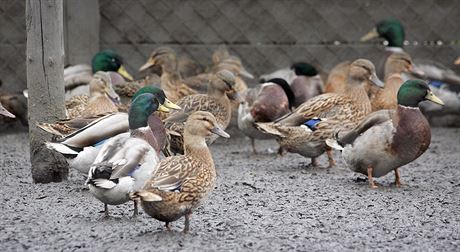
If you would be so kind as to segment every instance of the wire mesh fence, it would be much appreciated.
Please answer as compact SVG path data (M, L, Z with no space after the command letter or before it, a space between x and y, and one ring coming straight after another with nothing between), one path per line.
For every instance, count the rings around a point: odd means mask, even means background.
M100 48L112 48L124 56L129 71L135 72L144 62L155 47L162 45L172 46L180 55L184 54L201 64L206 65L211 62L211 52L221 44L226 44L232 52L240 56L248 69L257 75L288 65L296 61L307 61L329 69L340 61L363 57L376 61L383 46L372 43L364 44L358 42L359 38L370 29L379 20L390 17L398 18L406 27L407 52L418 58L428 58L450 66L455 57L460 55L460 9L456 0L394 0L386 1L352 0L345 1L335 0L311 0L307 1L293 0L238 0L234 1L226 0L100 0ZM0 5L0 53L1 79L5 82L13 82L12 86L25 86L25 39L24 6L23 1L1 0Z

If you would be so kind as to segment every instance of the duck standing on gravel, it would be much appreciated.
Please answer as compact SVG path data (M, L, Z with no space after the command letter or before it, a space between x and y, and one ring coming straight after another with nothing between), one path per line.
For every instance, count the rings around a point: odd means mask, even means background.
M265 122L272 122L290 112L295 103L295 96L288 83L283 79L279 78L275 78L269 80L265 83L259 85L253 88L247 89L244 94L244 101L240 103L238 110L238 129L250 138L253 151L253 154L257 154L255 143L255 139L271 139L275 136L261 132L256 126L256 123Z
M428 122L419 109L419 103L426 100L442 105L444 104L439 98L434 95L427 84L421 80L409 80L404 83L399 90L397 96L398 106L396 110L381 110L368 115L357 127L345 134L338 137L334 140L330 139L326 141L329 146L342 151L342 155L346 163L350 169L368 176L369 184L370 188L378 188L373 178L383 176L391 171L395 171L395 183L397 187L401 186L399 167L400 167L413 161L425 152L430 144L431 138L431 130Z
M347 82L347 87L344 94L327 93L312 98L298 107L292 112L272 123L257 123L257 127L264 132L276 136L281 147L290 152L297 153L312 160L311 166L318 166L316 158L326 151L329 159L329 168L335 165L332 155L332 150L326 145L325 140L333 136L334 132L340 129L351 129L357 125L365 116L371 112L371 105L365 88L370 82L383 88L383 84L376 75L374 65L369 60L363 59L358 59L351 64Z
M154 173L146 183L142 189L131 194L131 198L141 202L141 205L146 213L157 220L165 222L166 229L170 230L170 222L174 221L185 215L185 225L183 231L186 234L189 230L191 213L208 195L213 190L216 179L216 172L212 156L207 146L205 138L215 134L225 138L231 137L219 126L216 119L210 112L198 111L190 115L186 122L184 133L184 155L169 157L161 161Z
M148 122L150 115L156 111L161 106L160 102L155 95L148 93L137 96L132 103L129 112L129 132L120 134L108 140L103 146L99 152L93 164L89 169L87 183L91 193L98 199L104 203L106 216L108 216L108 204L113 205L123 204L129 200L128 194L135 190L139 190L150 176L159 162L159 154L153 147L155 140L155 136L149 126ZM137 205L135 201L134 215L137 215Z

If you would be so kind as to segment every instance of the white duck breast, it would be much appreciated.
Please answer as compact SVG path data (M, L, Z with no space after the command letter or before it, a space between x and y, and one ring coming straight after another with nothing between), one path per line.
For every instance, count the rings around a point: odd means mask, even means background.
M155 150L145 141L141 139L132 137L129 133L123 133L111 139L104 145L90 169L87 182L91 193L98 199L104 203L112 205L123 204L129 200L128 194L133 191L142 188L145 182L154 171L159 161L159 157Z

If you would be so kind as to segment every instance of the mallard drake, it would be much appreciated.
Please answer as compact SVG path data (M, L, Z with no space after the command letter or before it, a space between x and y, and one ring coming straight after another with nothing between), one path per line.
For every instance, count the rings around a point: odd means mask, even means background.
M55 142L47 142L46 146L65 155L71 168L76 169L84 174L88 174L88 169L95 159L101 148L106 140L119 134L124 133L129 130L129 117L127 113L116 113L100 117L78 130ZM154 149L159 153L164 147L166 139L164 127L162 122L156 115L152 114L148 119L148 123L155 137L149 141ZM179 109L180 107L167 100L164 93L161 89L153 87L146 87L138 91L138 94L134 96L134 100L139 95L145 93L152 94L160 103L158 110L167 112L171 109ZM44 130L51 133L58 130L59 125L55 125L39 124L38 126ZM71 127L69 123L66 127Z
M66 106L68 118L95 116L96 115L118 112L117 104L120 104L120 99L113 89L110 74L106 72L96 72L93 77L89 84L90 92L89 98L84 95L75 96L66 101Z
M130 200L129 193L141 189L143 185L153 172L159 162L159 157L158 153L152 146L152 141L155 141L155 137L148 124L148 120L151 114L157 110L160 106L160 102L155 95L147 93L137 96L133 101L129 110L129 132L120 134L108 140L103 146L89 169L87 183L90 191L97 199L104 203L105 215L109 216L108 209L108 205L117 205L125 203ZM137 204L134 200L134 215L137 215Z
M290 112L295 103L295 96L288 83L284 80L279 78L275 78L257 86L258 87L247 89L243 95L244 101L240 103L238 110L238 127L244 134L250 138L254 154L258 154L255 147L255 139L267 139L274 138L274 136L262 132L257 129L255 123L260 122L271 122Z
M396 186L401 186L400 173L398 168L413 161L425 152L430 145L431 137L431 132L430 127L426 119L420 111L418 104L423 101L427 100L442 105L442 101L432 93L427 83L421 80L409 80L404 83L399 90L397 96L398 105L396 110L380 110L369 115L355 128L339 137L335 140L331 139L326 140L329 146L342 150L342 155L348 167L352 170L368 176L369 184L371 188L377 188L373 178L383 176L391 171L395 171L395 182Z
M217 73L209 84L208 90L208 94L199 94L187 96L177 101L177 105L183 108L179 111L176 111L170 114L165 125L166 129L173 133L170 136L170 146L169 150L171 153L183 153L183 136L185 124L184 122L175 122L175 117L184 117L196 111L206 111L212 113L215 117L221 128L226 129L230 122L232 111L231 102L227 95L230 92L234 92L234 99L240 99L240 97L234 89L235 85L235 77L230 71L222 70ZM207 139L207 143L210 144L218 137L214 134L211 138Z
M385 85L383 89L377 89L375 93L376 94L372 94L373 97L371 101L372 107L372 111L375 111L383 109L397 109L397 94L399 89L404 82L404 77L401 75L412 71L412 58L406 53L402 52L400 53L395 53L389 56L385 65Z
M175 221L185 215L185 225L183 231L185 233L189 232L190 221L190 217L194 209L203 202L208 195L214 188L216 177L216 172L212 156L207 146L205 139L214 134L226 138L230 137L220 126L216 119L210 112L198 111L189 116L186 123L184 133L184 155L172 156L161 161L153 174L141 190L134 192L131 196L134 200L138 200L146 213L157 220L164 222L167 229L170 230L170 222Z
M303 62L293 63L290 67L280 69L272 73L263 75L260 76L259 81L260 83L264 83L270 79L277 78L284 79L290 86L295 96L295 102L294 106L296 107L311 98L324 92L324 86L323 81L317 69L312 65L308 63Z
M88 85L92 78L93 74L99 71L108 72L116 72L118 73L128 80L132 81L133 77L127 72L123 65L123 61L120 55L111 50L104 50L99 52L94 55L91 62L91 66L86 64L82 64L66 67L64 70L64 78L66 94L67 98L78 95L88 95L89 91Z
M295 97L295 102L294 106L297 107L299 106L311 98L323 93L324 91L324 86L323 82L319 73L313 65L306 63L301 62L299 63L294 63L291 67L295 72L296 77L290 82L291 89L294 93Z
M196 94L197 92L189 87L183 83L183 80L178 71L177 66L177 58L176 54L172 48L166 47L158 47L153 51L151 55L147 61L144 65L140 67L139 71L144 71L150 68L158 65L161 66L162 73L161 74L161 87L164 91L166 95L172 102L176 102L181 98L188 95Z
M312 159L312 165L317 166L316 157L327 151L329 159L329 166L335 165L331 150L326 147L325 140L334 134L337 129L350 129L357 125L367 114L371 112L371 105L367 94L365 90L368 81L383 87L383 84L376 75L374 66L370 61L363 59L358 59L351 64L347 83L347 87L344 94L327 93L312 98L298 107L292 112L272 123L257 123L257 127L264 132L271 134L277 137L281 146L289 152L293 152Z
M361 38L361 41L367 41L379 37L385 39L388 43L385 47L385 55L380 62L376 66L379 76L382 76L386 59L390 55L395 52L402 52L404 43L405 35L404 28L401 22L395 19L386 19L377 23L373 29ZM415 58L414 61L414 69L419 69L425 74L421 75L416 72L413 73L415 77L422 78L426 80L437 80L449 84L460 85L460 76L456 75L453 71L443 66L439 63L431 60L422 60Z

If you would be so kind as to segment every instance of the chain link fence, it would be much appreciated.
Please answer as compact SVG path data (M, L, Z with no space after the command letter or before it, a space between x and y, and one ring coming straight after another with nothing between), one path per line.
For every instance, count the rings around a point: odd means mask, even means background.
M241 57L248 70L257 75L269 72L297 61L306 61L321 66L325 71L341 61L362 57L377 61L383 46L375 43L359 43L359 38L374 26L377 21L390 17L399 19L405 25L407 43L406 50L415 58L428 58L450 66L455 58L460 55L460 8L457 0L394 0L382 1L360 0L304 0L188 0L100 0L100 49L110 48L115 50L125 58L128 70L135 73L148 57L153 49L161 45L167 45L176 50L179 55L186 55L204 66L211 63L211 53L221 44L226 44L233 53ZM0 78L11 87L25 87L25 42L24 1L0 0Z

